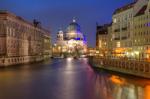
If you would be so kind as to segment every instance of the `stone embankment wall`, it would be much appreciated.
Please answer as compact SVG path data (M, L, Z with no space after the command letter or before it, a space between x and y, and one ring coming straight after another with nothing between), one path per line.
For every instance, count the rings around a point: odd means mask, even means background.
M132 75L141 77L150 78L150 62L144 61L133 60L123 59L116 59L100 58L95 58L91 57L90 59L89 57L89 62L93 67L105 69L109 70L123 73Z
M13 57L5 58L7 57L3 58L0 58L0 67L4 67L13 65L22 64L30 63L39 62L50 58L51 57L47 55L47 56L42 57L44 56L32 56L18 57Z

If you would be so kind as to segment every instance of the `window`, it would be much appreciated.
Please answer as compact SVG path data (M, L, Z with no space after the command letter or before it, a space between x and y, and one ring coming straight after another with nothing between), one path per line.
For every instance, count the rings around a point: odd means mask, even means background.
M121 47L121 46L120 42L117 42L117 47Z
M9 31L9 27L6 27L7 36L8 34L10 37Z
M115 23L117 23L117 19L116 18L112 21Z

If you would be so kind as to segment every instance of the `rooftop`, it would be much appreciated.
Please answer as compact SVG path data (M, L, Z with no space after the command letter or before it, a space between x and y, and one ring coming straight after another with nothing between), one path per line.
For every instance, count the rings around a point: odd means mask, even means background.
M17 16L14 14L6 10L0 10L0 16L4 15L5 16L9 16L14 18L18 20L27 24L35 27L41 29L46 32L49 32L49 30L45 29L40 26L36 26L38 25L34 23L41 23L35 20L33 20L33 22L26 21L26 20L19 16Z
M112 25L110 24L103 24L105 25L97 26L97 34L99 35L103 35L108 34L108 27Z
M126 5L122 7L115 10L113 14L117 14L129 9L133 7L136 2L132 2L132 3Z
M147 5L146 5L142 7L135 16L139 16L144 14L147 8Z

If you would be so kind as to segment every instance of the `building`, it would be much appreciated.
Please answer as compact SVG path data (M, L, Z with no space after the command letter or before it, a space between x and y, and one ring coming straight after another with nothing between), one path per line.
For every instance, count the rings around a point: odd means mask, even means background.
M133 2L133 3L128 4L120 8L116 9L113 15L112 20L113 20L112 27L112 40L113 52L114 56L123 57L124 55L124 51L127 50L125 51L129 50L129 49L132 45L131 46L132 39L131 41L133 30L133 19L134 13L133 15L134 9L134 4L137 2Z
M139 19L139 18L142 14L142 13L144 14L149 1L150 0L135 0L135 2L128 4L116 10L115 11L113 15L112 33L112 42L114 55L112 56L134 58L138 59L142 58L143 60L144 53L142 53L140 54L141 51L138 50L142 50L145 51L144 45L146 44L142 43L145 37L137 35L137 31L139 33L142 33L141 35L143 35L143 34L145 30L145 24L141 24L142 19L144 23L149 21L143 18L145 17ZM143 33L141 31L142 30L144 30ZM139 44L139 46L136 45ZM140 27L137 27L138 26ZM141 39L143 40L140 40Z
M80 57L81 55L85 55L87 51L87 43L84 35L81 31L81 27L80 26L76 21L74 18L73 21L70 23L65 32L63 30L59 30L59 32L57 34L57 40L55 45L54 43L53 51L53 55L56 56L75 56Z
M99 48L105 49L107 46L108 50L107 56L108 56L120 58L118 57L133 58L131 59L145 60L146 59L150 60L150 27L149 29L150 23L149 24L150 18L150 0L135 0L135 2L128 4L122 7L115 10L112 17L112 25L107 27L104 25L102 29L102 27L98 27L97 32L102 31L102 35L101 33L97 33L97 41L96 39L97 48ZM105 28L104 32L103 29L103 28ZM107 38L108 40L105 39ZM105 33L106 31L106 35ZM107 40L107 44L106 42Z
M44 56L48 56L49 57L51 52L50 47L51 44L50 43L51 38L50 37L50 32L42 28L40 22L39 22L35 20L31 23L18 16L7 11L0 11L0 66L9 65L13 65L17 64L26 63L44 60Z
M47 32L43 33L43 53L44 59L48 59L48 58L52 57L52 44L51 39L50 32Z
M99 55L99 50L96 50L96 48L88 47L87 50L87 56L93 57L94 56L95 57Z
M134 32L133 36L134 35L132 39L133 46L132 51L133 49L132 53L128 53L131 54L134 58L139 59L150 59L150 1L148 2L143 4L143 5L135 15L134 18L134 30L133 34Z
M96 47L98 51L99 49L99 52L100 56L104 56L108 55L109 47L108 45L109 41L109 33L108 35L109 30L108 27L112 26L110 24L106 24L102 26L97 26L97 31L96 36L97 34L96 39Z

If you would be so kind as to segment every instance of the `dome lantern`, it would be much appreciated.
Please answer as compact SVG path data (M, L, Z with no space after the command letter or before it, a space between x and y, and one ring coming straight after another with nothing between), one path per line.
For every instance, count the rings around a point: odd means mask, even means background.
M74 17L73 19L73 23L76 23L76 19Z
M75 18L73 18L73 22L69 24L69 26L67 28L67 33L73 33L71 32L77 33L81 33L80 25L77 23Z

